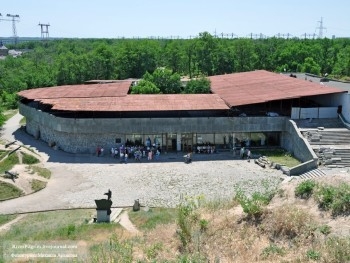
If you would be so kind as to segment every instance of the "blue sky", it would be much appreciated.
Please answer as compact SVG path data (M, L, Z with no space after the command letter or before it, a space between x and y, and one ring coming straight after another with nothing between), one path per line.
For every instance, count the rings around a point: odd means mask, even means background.
M271 36L288 33L297 38L304 34L319 34L320 21L323 17L323 36L331 38L334 34L337 37L350 37L350 5L344 0L323 1L307 0L282 1L274 0L218 0L214 1L208 0L132 0L10 0L0 3L0 37L9 37L13 35L12 22L3 20L8 18L5 14L20 15L20 21L16 23L17 36L22 37L40 37L41 33L39 23L50 24L49 31L50 37L103 38L130 37L143 37L158 36L162 37L175 36L186 37L195 36L202 32L206 31L213 35L222 33L246 38L249 34L260 34Z

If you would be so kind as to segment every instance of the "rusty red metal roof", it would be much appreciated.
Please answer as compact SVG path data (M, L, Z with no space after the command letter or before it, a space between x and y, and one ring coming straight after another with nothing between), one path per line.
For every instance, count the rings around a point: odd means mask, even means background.
M224 102L217 94L182 94L160 95L162 94L138 95L134 95L130 95L119 97L75 98L64 98L38 99L42 103L52 105L52 109L56 110L75 111L116 111L120 112L131 111L170 111L193 110L227 110L228 106Z
M274 73L263 70L214 76L209 77L211 84L211 88L212 92L220 96L231 107L252 104L262 103L270 101L298 98L309 96L323 95L327 94L342 93L344 91L337 88L329 87L302 79L297 79L286 75Z
M105 83L82 85L71 85L61 86L46 88L41 88L25 90L18 93L18 95L24 97L28 99L34 99L38 100L45 99L71 98L86 98L109 97L113 97L126 96L128 92L131 85L132 81L120 81L122 82L110 83Z
M113 83L63 86L25 90L18 93L18 95L28 99L38 101L44 104L51 105L53 110L76 111L170 111L193 110L224 110L230 107L244 105L260 103L271 101L345 92L337 88L329 87L301 79L294 78L284 75L260 70L258 71L221 75L209 77L213 94L174 94L164 95L160 94L140 95L129 95L128 92L132 83L132 80L121 81Z
M53 110L76 111L153 111L169 111L192 110L225 110L229 108L221 98L215 94L178 94L164 95L160 94L140 95L127 95L132 81L121 81L123 82L101 84L75 85L33 89L21 91L18 95L28 99L37 101L44 104L51 105Z

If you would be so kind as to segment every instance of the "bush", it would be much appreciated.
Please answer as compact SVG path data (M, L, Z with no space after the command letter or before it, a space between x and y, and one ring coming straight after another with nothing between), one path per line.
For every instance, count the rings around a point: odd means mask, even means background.
M318 203L320 208L327 210L330 209L331 205L333 202L335 197L335 193L336 191L335 187L326 185L323 185L319 187L315 193L315 199Z
M262 228L269 236L274 238L291 239L297 237L301 239L307 238L311 235L313 230L311 226L314 224L311 215L306 211L297 207L289 205L290 206L286 206L280 207L274 210L265 218L263 223Z
M327 210L331 210L333 216L344 214L345 215L350 214L350 185L344 183L337 186L331 186L323 185L319 187L315 193L315 199L318 203L320 208Z
M342 215L340 214L349 215L350 213L350 186L347 184L341 184L337 189L336 193L336 197L331 205L332 213L334 215Z
M177 233L180 239L182 245L181 249L186 252L190 252L194 251L194 247L200 248L199 242L201 234L207 230L209 223L208 221L200 218L200 215L197 209L199 208L199 202L202 197L198 197L194 199L192 198L188 198L182 202L178 207L177 220L177 224L178 228Z
M260 219L264 212L265 207L267 206L273 197L275 193L275 191L269 191L265 185L265 192L261 193L262 192L255 192L250 196L252 197L247 196L241 189L236 190L235 200L237 200L241 206L243 210L243 212L247 214L247 219L252 219L256 221Z
M312 180L306 180L297 185L297 186L295 189L295 196L298 197L302 198L307 199L312 195L315 187L316 186L316 182Z

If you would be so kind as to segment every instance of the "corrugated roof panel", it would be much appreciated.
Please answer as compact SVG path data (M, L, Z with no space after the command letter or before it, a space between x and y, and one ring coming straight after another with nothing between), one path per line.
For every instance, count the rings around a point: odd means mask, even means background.
M132 81L124 81L120 82L103 84L76 85L69 85L53 87L33 89L25 90L18 93L18 95L30 99L58 98L82 98L103 97L126 96L128 92L131 85Z
M225 110L229 108L222 99L218 95L212 94L191 94L187 95L174 94L170 95L131 95L120 97L108 97L86 98L41 99L41 103L52 105L52 109L56 110L77 111L170 111L193 110Z
M262 103L270 101L304 97L309 96L339 93L346 92L337 88L329 87L301 79L292 78L285 75L259 70L260 71L247 72L215 76L210 77L212 91L216 94L174 94L164 95L160 94L138 95L127 95L132 81L108 82L104 84L100 83L96 84L64 86L26 90L18 93L22 97L39 101L43 103L52 105L52 108L57 110L78 111L170 111L193 110L219 110L228 109L228 107Z
M306 96L311 96L329 94L340 93L345 92L337 88L324 86L322 85L301 79L292 78L286 75L274 73L262 70L257 71L229 74L209 77L213 93L217 94L227 102L231 106L237 106L260 103L276 100L280 100L294 98L298 98Z

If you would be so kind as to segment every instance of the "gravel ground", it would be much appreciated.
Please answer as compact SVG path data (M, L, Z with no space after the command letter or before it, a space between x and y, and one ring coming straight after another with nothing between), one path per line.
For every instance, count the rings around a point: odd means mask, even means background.
M266 183L271 187L276 186L285 177L282 172L268 168L264 169L255 164L244 160L215 160L210 161L200 161L187 164L180 162L137 163L121 164L60 164L68 174L72 174L79 177L79 181L74 187L75 191L66 191L61 199L73 207L86 206L94 206L93 199L103 198L103 193L111 188L112 194L113 206L128 206L132 205L135 199L139 199L142 205L168 207L175 207L181 200L181 196L196 196L203 195L207 200L214 199L223 199L232 198L238 185L244 190L250 193L253 191L264 191ZM55 164L50 168L54 169Z
M46 188L36 193L11 200L0 202L0 213L6 214L13 213L22 213L54 209L87 207L96 208L94 200L107 198L104 194L110 188L112 192L113 206L132 206L136 199L140 200L141 205L151 206L174 207L181 201L181 197L203 195L207 200L232 198L238 185L246 192L263 191L268 184L270 188L276 186L286 177L281 171L268 168L262 168L252 161L240 160L229 152L222 152L215 154L194 154L194 162L186 165L182 153L162 154L159 160L150 162L144 158L140 164L132 160L127 164L123 164L110 156L98 157L88 154L84 155L71 154L49 148L46 143L35 139L19 129L19 122L21 115L17 114L6 123L1 131L2 138L8 141L17 140L17 144L22 144L35 150L42 158L45 167L52 171L52 177L49 181Z

